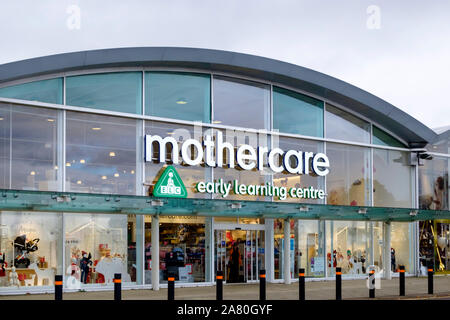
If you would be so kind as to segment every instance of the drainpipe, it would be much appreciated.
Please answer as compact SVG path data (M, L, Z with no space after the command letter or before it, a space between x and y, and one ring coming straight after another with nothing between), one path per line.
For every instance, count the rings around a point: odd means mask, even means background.
M285 284L289 284L291 283L290 264L290 219L285 219L284 224L284 259L283 263L284 267L284 282Z
M159 289L159 264L160 266L159 259L159 250L159 216L154 215L156 216L152 216L151 227L151 246L152 244L151 250L152 258L151 265L152 269L151 272L152 286L153 290L158 291Z

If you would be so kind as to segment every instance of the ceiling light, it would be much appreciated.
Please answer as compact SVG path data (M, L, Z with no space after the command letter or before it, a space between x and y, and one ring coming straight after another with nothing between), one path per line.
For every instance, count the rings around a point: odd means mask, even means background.
M175 133L173 132L167 132L168 135L173 135Z
M81 158L80 163L84 164L86 162L84 161L86 160L82 159Z
M134 174L136 172L133 170L131 170L131 174Z
M83 181L79 180L78 179L77 184L82 184L82 182Z
M34 176L36 174L35 171L31 171L30 174L30 175Z
M107 178L107 176L102 176L101 178L102 180L106 180Z
M66 167L70 167L71 166L70 162L67 162L66 165Z
M110 151L109 156L112 157L116 156L115 152L111 152Z
M213 124L219 124L223 122L219 120L215 120L214 119Z
M93 127L92 130L97 131L101 130L101 128L99 127Z
M54 166L54 170L58 170L60 168L58 166Z
M176 103L180 105L188 104L187 103L187 102L185 98L181 98L177 100Z
M114 176L115 177L119 177L119 173L115 173Z
M54 122L55 120L50 118L46 120L49 122Z
M0 121L3 120L5 119L2 117L0 117Z

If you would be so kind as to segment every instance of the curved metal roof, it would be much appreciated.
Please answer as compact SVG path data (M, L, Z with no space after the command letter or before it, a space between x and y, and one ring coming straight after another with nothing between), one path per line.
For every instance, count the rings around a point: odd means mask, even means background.
M437 134L432 130L406 113L385 101L365 91L343 81L313 70L281 61L252 55L225 51L205 49L173 47L134 47L96 50L59 54L20 61L0 65L0 83L36 76L69 71L113 67L133 67L150 66L174 67L206 69L211 71L232 73L278 83L303 90L342 105L374 121L404 140L413 148L424 147L427 143L436 139Z

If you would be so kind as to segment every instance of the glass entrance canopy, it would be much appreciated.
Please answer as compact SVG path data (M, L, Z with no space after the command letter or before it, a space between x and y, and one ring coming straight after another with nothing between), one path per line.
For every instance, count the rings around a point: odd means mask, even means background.
M195 199L161 198L142 196L131 196L77 193L0 189L0 210L17 211L29 210L39 212L64 212L134 214L153 215L167 215L229 217L251 217L285 219L351 220L356 221L387 221L406 222L436 219L450 219L450 210L427 210L407 208L396 208L311 204L259 201L245 201L210 199Z

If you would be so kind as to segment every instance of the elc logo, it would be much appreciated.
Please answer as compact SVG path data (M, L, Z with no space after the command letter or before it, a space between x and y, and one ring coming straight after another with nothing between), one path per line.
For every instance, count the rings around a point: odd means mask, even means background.
M168 166L164 171L155 186L153 193L154 197L168 197L187 198L187 191L182 180L173 166Z

